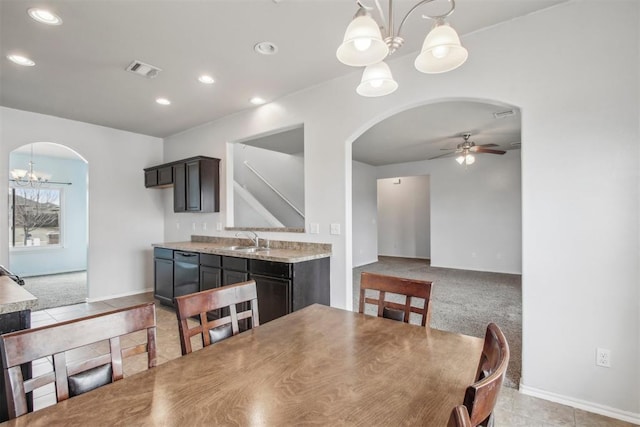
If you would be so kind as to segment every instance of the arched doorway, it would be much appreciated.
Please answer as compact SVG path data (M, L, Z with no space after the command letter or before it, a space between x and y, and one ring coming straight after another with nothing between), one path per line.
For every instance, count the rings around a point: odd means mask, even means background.
M482 337L488 322L496 321L507 331L514 355L506 383L516 387L520 378L522 322L521 256L522 232L520 145L521 137L520 111L517 107L494 101L465 99L448 99L412 107L384 118L360 134L352 144L351 234L353 269L353 300L358 299L359 273L365 271L434 281L432 327ZM475 163L458 162L467 132L477 148L471 150Z
M88 162L75 151L63 145L49 142L34 142L15 149L10 153L9 200L9 269L25 279L25 288L38 298L38 310L72 304L86 301L87 295L88 202Z

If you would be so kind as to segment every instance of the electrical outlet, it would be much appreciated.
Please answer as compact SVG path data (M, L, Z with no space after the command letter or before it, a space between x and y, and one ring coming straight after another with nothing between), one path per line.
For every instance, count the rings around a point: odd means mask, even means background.
M180 230L180 223L178 222L176 222L176 229L179 230Z
M216 231L222 231L222 224L221 222L217 222L216 225Z
M596 350L596 366L607 367L607 368L611 367L611 358L610 349L598 348Z
M207 223L205 222L202 223L202 228L203 230L207 230Z
M318 234L320 233L319 224L320 223L310 223L310 233L313 234Z
M194 222L192 222L192 230L195 231L196 231L196 223Z

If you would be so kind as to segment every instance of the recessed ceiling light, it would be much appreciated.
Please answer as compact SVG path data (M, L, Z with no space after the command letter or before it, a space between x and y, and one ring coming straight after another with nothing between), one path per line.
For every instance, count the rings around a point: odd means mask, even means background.
M262 98L257 96L250 99L250 102L255 105L261 105L265 103L266 101Z
M197 79L201 82L205 84L212 84L215 82L214 78L208 75L202 75Z
M24 56L15 54L9 54L11 55L7 55L7 59L19 65L26 66L34 66L35 62L28 58Z
M278 52L278 48L275 44L271 42L265 41L266 42L261 42L256 44L254 47L254 51L260 54L267 55L272 55L277 53Z
M37 8L30 8L27 12L30 17L38 22L43 23L49 25L62 25L62 19L57 15L45 9Z
M165 98L159 97L161 98L157 98L156 101L158 104L165 105L170 105L171 103L171 101L166 98Z

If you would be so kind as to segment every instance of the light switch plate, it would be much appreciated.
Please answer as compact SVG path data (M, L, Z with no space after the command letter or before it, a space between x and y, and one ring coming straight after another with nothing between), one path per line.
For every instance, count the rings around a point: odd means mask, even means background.
M338 223L332 223L330 226L330 234L335 235L340 235L341 233L340 228L340 224Z

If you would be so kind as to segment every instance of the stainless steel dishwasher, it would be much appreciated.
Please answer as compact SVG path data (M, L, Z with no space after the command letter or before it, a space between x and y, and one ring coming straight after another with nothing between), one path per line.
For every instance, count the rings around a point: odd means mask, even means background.
M199 291L199 253L178 251L174 251L174 297L194 293Z

